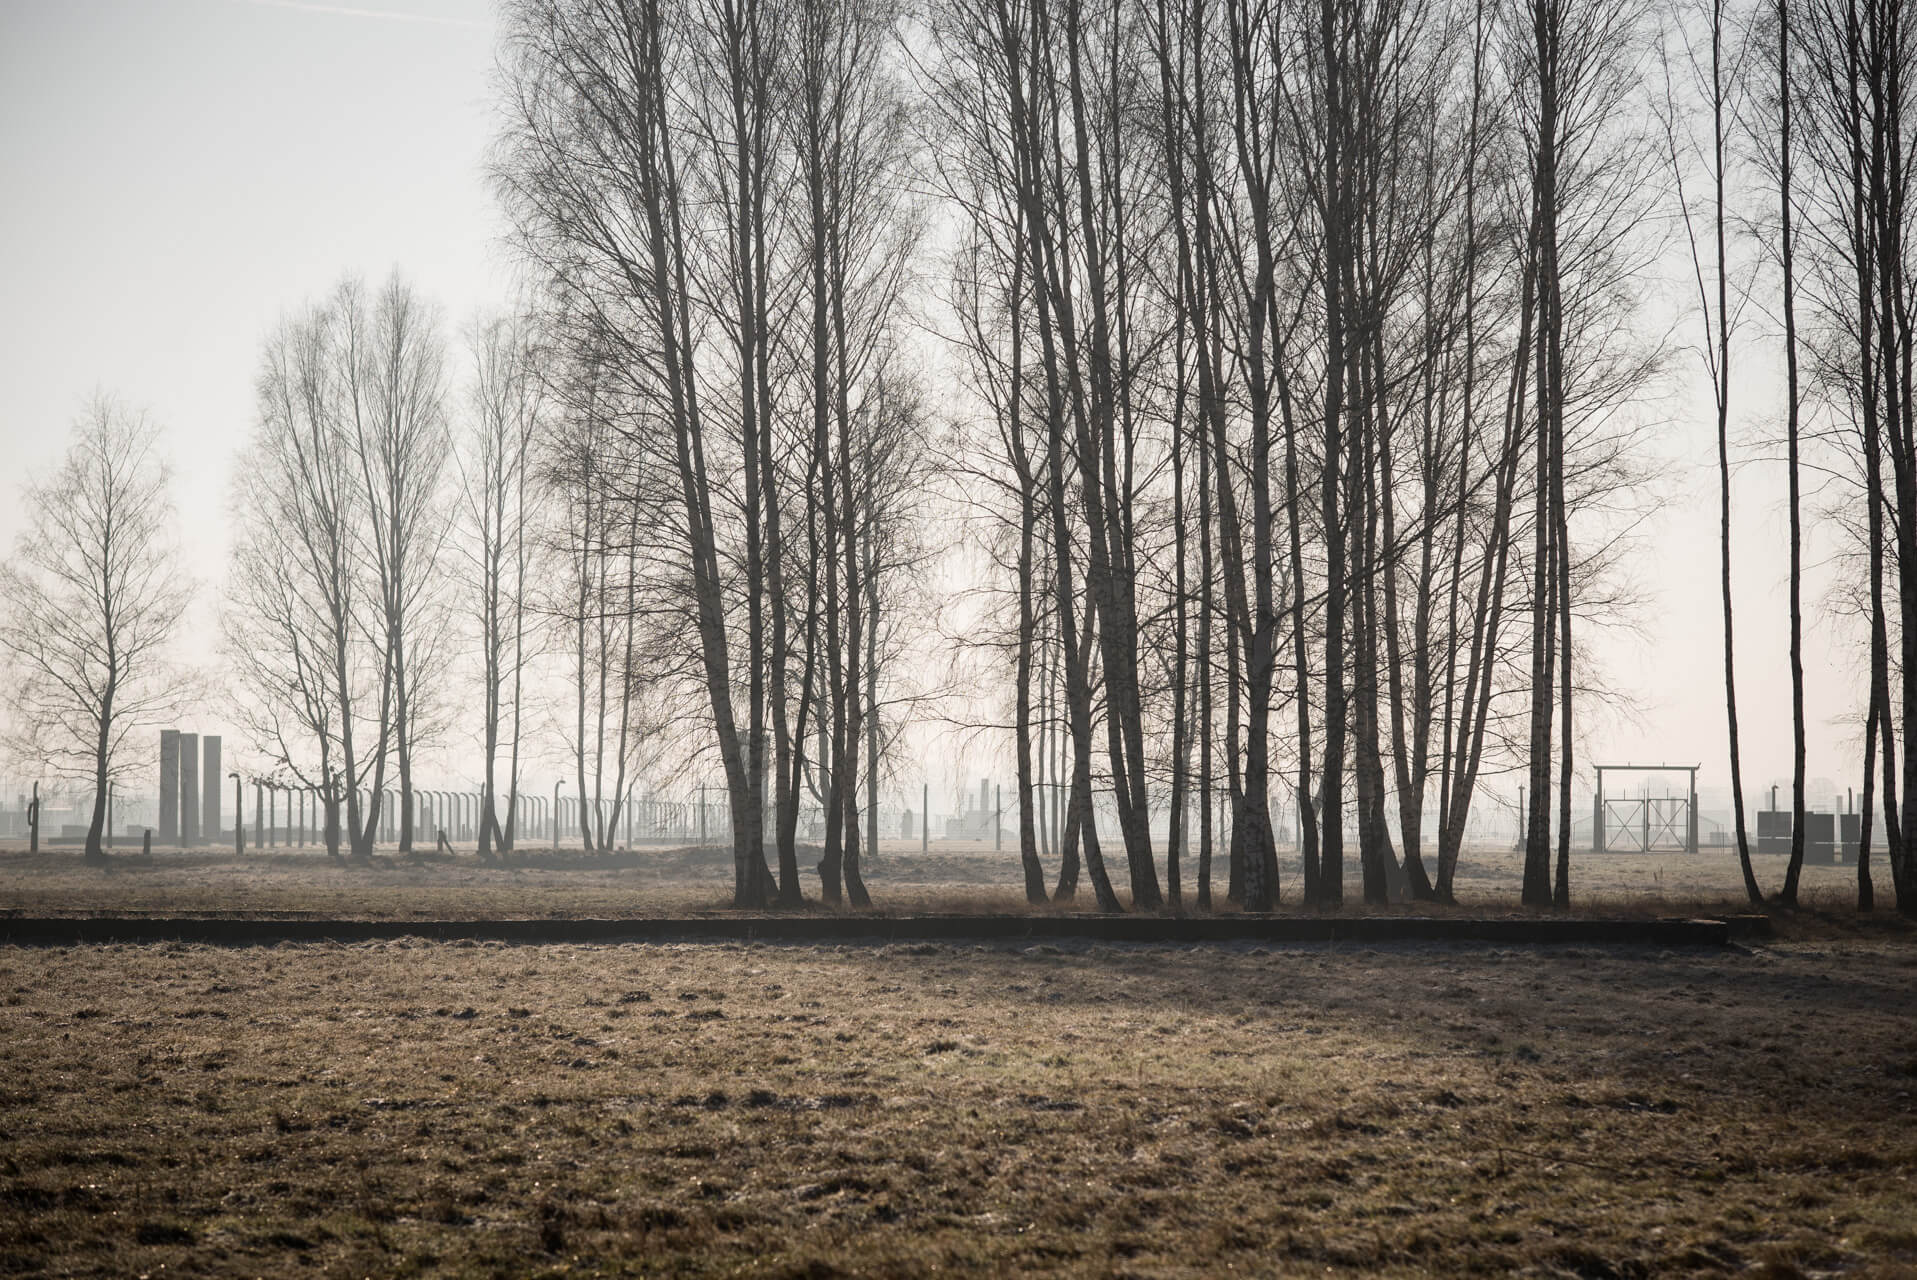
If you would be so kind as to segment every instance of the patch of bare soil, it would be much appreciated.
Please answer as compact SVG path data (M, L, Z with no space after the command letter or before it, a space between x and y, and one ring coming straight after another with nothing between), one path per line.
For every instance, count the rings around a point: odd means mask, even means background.
M1917 1266L1910 1183L1917 1170L1917 946L1857 940L1676 953L1627 948L628 945L527 947L446 944L0 949L0 1271L78 1275L567 1274L915 1275L944 1270L1178 1277L1247 1274L1910 1275Z

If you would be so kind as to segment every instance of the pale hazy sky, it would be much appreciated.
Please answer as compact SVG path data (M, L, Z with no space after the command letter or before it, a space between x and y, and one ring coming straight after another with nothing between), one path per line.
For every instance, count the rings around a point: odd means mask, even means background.
M150 408L170 429L187 541L211 554L201 573L218 576L230 461L251 420L254 374L264 335L282 312L324 291L349 269L375 278L398 266L457 323L474 307L496 305L505 291L496 217L481 168L491 124L492 7L482 0L375 0L363 5L227 0L0 0L0 422L7 469L40 468L57 455L66 423L96 387Z
M489 0L371 0L350 4L271 0L0 0L0 479L0 544L10 544L20 522L14 496L22 472L46 469L83 400L99 388L148 409L169 428L185 540L213 597L223 573L231 462L251 423L255 371L263 337L282 313L323 292L349 270L377 278L396 266L445 309L448 329L507 298L510 276L481 162L491 133L495 19ZM1598 649L1611 685L1638 691L1641 719L1629 724L1587 705L1595 733L1584 758L1701 762L1704 788L1726 786L1712 429L1693 390L1676 388L1656 446L1666 459L1665 504L1635 565L1648 596L1637 635L1605 636ZM1789 778L1782 467L1754 461L1739 475L1740 674L1748 787ZM1827 723L1849 704L1850 681L1813 601L1805 654L1810 678L1811 774L1853 783L1858 730ZM1772 387L1775 353L1751 350L1739 391Z

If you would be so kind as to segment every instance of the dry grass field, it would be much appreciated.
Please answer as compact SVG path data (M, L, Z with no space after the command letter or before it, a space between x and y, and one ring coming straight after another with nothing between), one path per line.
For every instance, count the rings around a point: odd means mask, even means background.
M1445 946L735 945L518 946L417 944L0 948L0 1273L63 1275L917 1275L935 1271L1155 1276L1222 1274L1917 1275L1917 935L1889 920L1853 922L1854 868L1808 868L1805 914L1781 920L1778 941L1720 951ZM158 851L91 871L70 851L0 851L0 914L191 914L381 918L625 916L722 911L730 879L724 850L649 850L602 859L531 857L517 867L381 856L370 866L337 865L313 851ZM1024 910L1014 854L951 844L884 849L867 874L882 912ZM1695 857L1583 856L1573 866L1577 907L1598 915L1738 909L1736 864L1721 853ZM1460 869L1464 912L1515 911L1518 865L1510 850L1484 849Z
M316 849L155 851L149 860L121 852L105 871L83 867L76 849L49 849L31 856L18 847L0 847L0 914L291 914L338 918L618 917L724 910L731 890L730 852L722 848L644 849L599 858L529 849L518 866L483 865L469 847L448 860L410 859L382 851L369 866L333 862ZM923 854L915 843L888 844L865 867L878 911L1027 911L1015 848L942 841ZM1578 854L1571 865L1574 906L1581 911L1689 913L1744 909L1737 861L1727 849L1694 854ZM1520 856L1508 846L1471 848L1459 864L1460 909L1468 914L1516 909L1521 881ZM1855 898L1855 867L1807 867L1801 897L1807 905L1846 910ZM1281 862L1281 899L1295 907L1300 879L1296 861ZM1762 856L1757 871L1767 890L1781 885L1784 859ZM817 894L816 850L800 851L807 894ZM1359 893L1358 868L1347 860L1347 894L1355 904ZM1082 878L1075 910L1094 909L1090 886ZM1195 890L1196 863L1188 857L1185 868L1187 903ZM1225 909L1222 858L1214 882L1218 907ZM1888 906L1889 885L1879 859L1879 901ZM1046 867L1049 884L1058 873L1054 862Z
M0 1271L52 1275L917 1275L937 1271L1152 1276L1240 1274L1901 1275L1917 1274L1917 946L1888 935L1694 951L1617 948L625 945L524 947L444 944L0 949Z

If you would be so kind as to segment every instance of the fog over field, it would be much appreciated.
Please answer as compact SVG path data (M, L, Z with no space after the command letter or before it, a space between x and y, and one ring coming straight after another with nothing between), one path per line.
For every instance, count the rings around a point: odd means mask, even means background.
M1917 99L1915 0L0 0L0 1274L67 1276L1408 1276L1886 1278L1917 1273Z
M1136 893L1149 841L1210 848L1197 793L1256 851L1309 794L1329 857L1347 827L1373 870L1426 843L1518 826L1543 858L1555 792L1573 797L1556 840L1598 842L1593 763L1695 764L1698 775L1623 779L1624 794L1687 795L1708 840L1748 842L1732 812L1787 808L1858 810L1871 682L1869 581L1862 516L1871 450L1897 475L1903 431L1874 445L1859 423L1894 405L1843 259L1844 193L1820 182L1846 126L1817 97L1818 38L1795 49L1770 10L1567 9L1559 67L1526 46L1521 5L1384 4L1376 16L1398 60L1345 68L1304 48L1262 67L1233 63L1232 43L1288 29L1285 6L1260 7L1229 37L1198 13L1128 26L1070 10L1061 37L1109 72L976 44L985 16L949 7L667 13L627 84L574 77L622 27L592 6L275 0L25 1L7 9L0 79L10 173L0 439L28 498L0 512L0 537L27 537L75 421L139 421L178 552L166 595L181 607L151 648L195 694L122 711L110 755L134 825L160 824L157 728L216 735L246 777L340 796L357 831L389 787L476 791L504 842L522 792L590 791L593 811L634 801L759 803L788 859L800 809L833 854L863 806L898 831L914 807L962 824L981 777L1033 815L1046 845L1076 845L1075 796L1124 842ZM342 412L358 421L357 520L390 523L348 552L374 578L332 603L353 635L328 717L274 651L315 626L269 608L263 579L319 604L279 556L316 461L282 449ZM9 700L11 792L98 776L23 723L56 709ZM1056 85L1057 170L1026 190L1019 105ZM1887 688L1896 682L1900 553L1879 568ZM1732 777L1721 569L1737 606L1737 777ZM1341 80L1401 104L1338 133ZM361 414L384 376L388 429L376 477ZM1519 233L1550 182L1554 245ZM1052 494L1041 425L1049 414L1059 467L1084 472ZM1336 190L1312 176L1330 154L1365 158ZM678 336L647 310L653 283L681 307ZM1084 622L1060 631L1055 602L1077 592ZM651 119L646 66L674 80ZM838 31L810 63L773 56ZM1778 47L1803 83L1777 95ZM1213 102L1264 102L1252 117L1216 115ZM406 849L424 810L398 800ZM694 447L676 480L671 429Z
M235 505L250 489L242 454L260 413L256 384L266 335L352 273L374 283L398 270L451 346L445 375L456 405L473 372L459 337L478 317L510 311L538 281L515 245L486 168L502 129L501 13L485 0L425 0L359 5L238 0L16 2L0 18L0 112L10 183L0 255L9 301L0 318L0 372L8 389L0 442L15 478L48 473L89 396L103 390L147 411L162 428L186 567L199 586L179 641L182 657L217 662L219 618L229 594ZM1579 631L1580 681L1594 682L1577 715L1579 817L1588 819L1589 761L1699 763L1705 810L1727 826L1730 811L1716 558L1717 471L1712 403L1692 267L1666 160L1653 155L1630 324L1664 359L1621 411L1644 428L1632 445L1641 472L1611 584L1631 599ZM1774 279L1741 304L1730 442L1736 500L1733 531L1743 774L1751 790L1791 784L1791 739L1781 323ZM951 723L1008 722L1004 669L954 671L946 633L975 629L962 592L1004 584L955 525L977 499L976 487L942 466L926 517L937 530L929 597L912 605L914 686L943 696L914 709L881 795L890 810L916 804L924 780L941 815L982 775L1011 786L1015 763L1008 733L959 732ZM1828 594L1861 581L1841 535L1815 513L1854 504L1847 469L1822 445L1807 473L1804 598L1812 605L1804 646L1808 775L1851 791L1861 768L1866 628L1826 607ZM948 285L964 219L948 200L929 200L907 300L890 328L930 396L927 431L977 430L990 411L967 374ZM454 721L421 745L420 772L433 785L471 787L480 773L476 727ZM1675 43L1666 16L1646 10L1646 32L1633 55L1646 83L1628 109L1656 134L1663 76L1655 42ZM1731 236L1732 284L1743 287L1775 252L1740 224ZM544 741L524 764L528 787L574 778L563 745ZM1731 176L1738 219L1764 217L1762 183L1750 165ZM1708 124L1682 64L1673 73L1691 142L1708 142ZM244 737L223 707L208 704L190 728ZM903 25L905 45L922 55L934 44L923 14ZM13 502L0 511L0 539L19 534L27 511ZM1485 785L1509 806L1522 779L1500 774ZM539 672L546 700L564 699L564 675ZM1596 532L1613 521L1595 510L1576 514ZM1732 160L1748 160L1754 144L1732 138Z

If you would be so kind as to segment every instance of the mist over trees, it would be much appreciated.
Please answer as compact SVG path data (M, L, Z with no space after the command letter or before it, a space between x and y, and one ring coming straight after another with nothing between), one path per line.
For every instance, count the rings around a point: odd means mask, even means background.
M496 850L510 853L520 827L519 784L525 733L527 667L540 637L530 599L537 546L534 502L540 490L533 472L546 403L535 330L520 317L493 317L470 330L472 353L468 437L456 455L463 536L455 540L457 571L470 613L476 616L483 780L478 841L482 859Z
M429 307L396 277L374 293L348 279L327 299L285 320L268 341L258 382L259 418L241 465L229 593L227 650L245 697L237 704L251 736L276 767L318 798L329 850L368 858L391 793L411 795L413 757L433 729L430 689L450 655L440 620L446 528L440 502L448 455L444 347ZM396 818L401 849L412 847L414 806L400 803Z
M1872 902L1871 849L1880 836L1898 906L1917 911L1908 829L1917 826L1916 692L1901 677L1917 643L1917 521L1902 8L1850 0L1642 0L929 0L513 0L504 7L494 178L524 286L516 309L454 326L403 280L348 281L289 315L264 343L222 616L234 714L275 775L314 795L335 853L365 859L379 838L419 839L418 758L436 747L474 758L481 856L514 851L547 799L523 794L529 768L572 790L554 837L610 851L642 782L721 780L738 907L871 902L864 872L911 727L962 724L1012 766L1007 815L1029 901L1091 899L1104 911L1455 900L1466 836L1492 782L1523 785L1524 902L1569 906L1572 793L1596 670L1590 640L1630 614L1626 556L1647 504L1658 395L1707 373L1717 450L1727 735L1746 893L1796 900L1805 807L1803 634L1829 618L1864 654L1861 903ZM1796 839L1782 886L1759 884L1743 827L1730 538L1739 433L1772 436L1788 481ZM1860 586L1804 609L1808 528L1833 530ZM1747 394L1743 371L1784 356L1783 403Z

